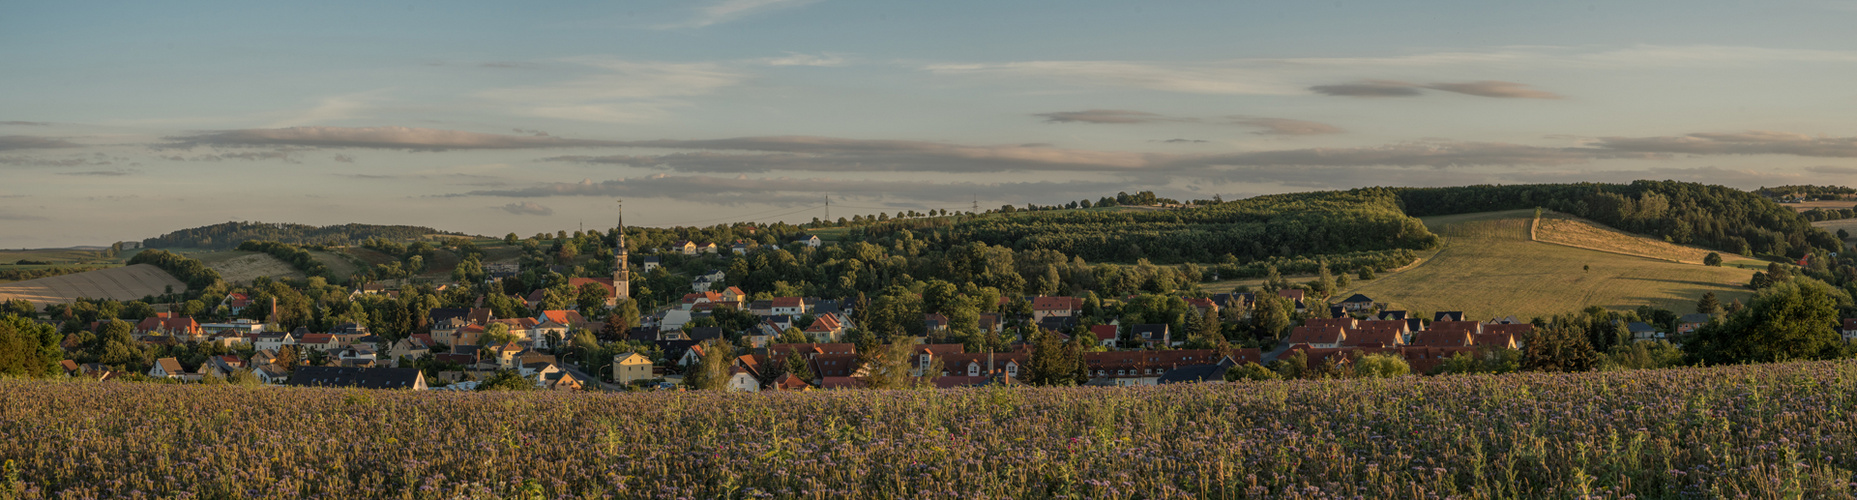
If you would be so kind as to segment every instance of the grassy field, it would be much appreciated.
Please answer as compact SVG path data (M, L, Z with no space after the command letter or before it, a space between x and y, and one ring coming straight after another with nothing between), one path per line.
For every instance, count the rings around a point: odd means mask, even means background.
M1857 219L1842 219L1840 220L1834 220L1814 222L1812 225L1831 233L1835 234L1837 230L1843 229L1852 234L1857 236Z
M120 300L130 300L166 293L170 287L177 292L187 289L184 283L152 265L140 264L136 265L53 277L0 284L0 301L23 299L40 306L51 303L67 303L76 298L106 298Z
M1535 234L1538 241L1548 242L1589 249L1624 253L1649 258L1701 265L1709 253L1718 253L1726 261L1747 260L1743 256L1696 247L1680 245L1625 232L1574 216L1548 211L1539 221Z
M309 251L317 262L322 264L335 276L344 279L359 271L360 267L350 258L331 252Z
M222 279L235 283L248 283L261 276L267 276L273 278L304 278L304 274L288 263L264 253L231 250L227 251L213 251L187 254L187 256L198 260L219 273Z
M1707 267L1529 241L1530 210L1424 218L1428 228L1446 238L1444 248L1412 268L1354 284L1340 296L1361 293L1395 308L1421 312L1462 311L1476 320L1511 315L1524 319L1573 311L1593 305L1621 308L1649 305L1681 312L1691 311L1696 300L1706 292L1715 292L1721 302L1746 298L1752 293L1743 287L1754 271L1729 267Z
M1857 453L1857 362L1831 361L1634 371L1183 384L1165 386L740 393L673 391L651 393L461 392L220 386L0 379L0 461L11 464L1 492L25 492L7 498L261 498L424 499L457 498L851 499L930 498L1045 499L1576 499L1851 499Z

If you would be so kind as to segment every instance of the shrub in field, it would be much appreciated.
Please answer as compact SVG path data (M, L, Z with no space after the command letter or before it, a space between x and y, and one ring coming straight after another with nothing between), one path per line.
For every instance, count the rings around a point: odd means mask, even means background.
M1184 384L1133 388L1012 388L740 394L703 391L601 394L549 392L428 392L0 380L0 463L12 462L4 491L11 498L996 498L1465 498L1852 498L1857 445L1857 361L1829 361L1662 370Z

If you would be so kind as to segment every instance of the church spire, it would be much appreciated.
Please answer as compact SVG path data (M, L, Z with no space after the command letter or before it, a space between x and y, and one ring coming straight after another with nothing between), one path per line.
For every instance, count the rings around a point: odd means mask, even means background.
M616 231L614 252L615 268L613 279L613 287L614 295L611 302L612 306L617 304L619 300L629 300L629 275L628 252L624 232L622 199L619 203L618 225Z

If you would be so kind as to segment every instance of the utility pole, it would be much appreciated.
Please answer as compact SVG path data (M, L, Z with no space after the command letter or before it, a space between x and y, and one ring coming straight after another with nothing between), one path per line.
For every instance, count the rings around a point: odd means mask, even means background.
M825 209L825 221L829 222L831 218L830 217L829 207L830 205L830 199L829 193L824 196Z

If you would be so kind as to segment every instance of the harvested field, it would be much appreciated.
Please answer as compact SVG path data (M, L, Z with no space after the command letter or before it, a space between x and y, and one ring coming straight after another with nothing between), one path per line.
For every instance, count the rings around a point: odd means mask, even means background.
M1462 311L1476 320L1515 315L1523 319L1575 311L1593 304L1618 309L1647 305L1675 311L1689 311L1702 294L1713 291L1723 303L1737 298L1745 302L1751 294L1744 286L1754 271L1729 267L1709 267L1530 241L1528 227L1534 211L1530 210L1423 218L1429 228L1445 238L1444 248L1412 268L1365 282L1357 281L1339 296L1361 293L1395 308L1419 312Z
M77 298L132 300L165 293L170 286L177 292L187 289L185 284L157 267L145 263L130 266L31 280L0 284L0 301L19 299L27 300L38 306L55 303L68 303Z
M1782 203L1781 206L1793 209L1794 211L1803 212L1818 209L1832 210L1837 209L1851 209L1857 206L1857 201L1847 200L1836 200L1834 201L1810 201L1794 203Z
M1857 219L1843 219L1839 220L1820 221L1812 223L1813 226L1834 234L1840 229L1844 229L1848 233L1857 234Z
M310 251L315 260L327 267L332 274L341 279L346 279L355 273L359 272L359 267L352 261L343 255L332 252Z
M242 251L224 251L189 255L218 272L225 281L240 283L248 283L257 278L263 276L274 278L305 278L304 274L293 266L268 254Z
M1606 251L1693 264L1702 264L1711 250L1675 244L1614 229L1580 218L1565 214L1550 212L1540 218L1534 234L1537 241L1559 244L1593 250ZM1746 258L1735 254L1717 251L1726 262Z

